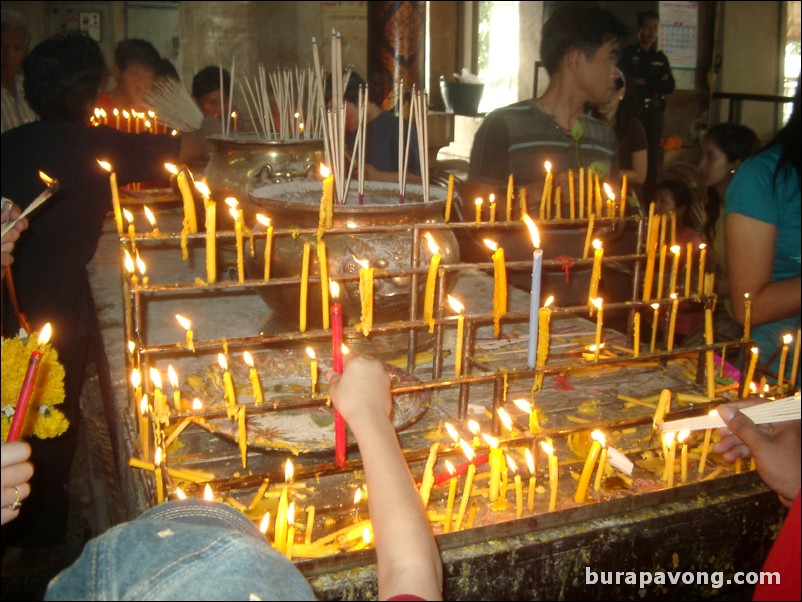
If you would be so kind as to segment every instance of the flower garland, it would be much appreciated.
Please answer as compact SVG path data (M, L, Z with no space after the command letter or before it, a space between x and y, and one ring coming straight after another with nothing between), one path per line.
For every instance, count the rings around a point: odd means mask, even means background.
M69 423L63 413L53 407L64 402L65 393L64 384L65 370L59 361L57 351L48 344L40 347L43 355L22 433L23 437L32 435L42 439L59 436L67 430ZM2 393L0 418L2 425L2 441L6 440L26 371L31 353L37 348L38 332L27 336L22 330L15 338L2 338L1 362L2 366Z

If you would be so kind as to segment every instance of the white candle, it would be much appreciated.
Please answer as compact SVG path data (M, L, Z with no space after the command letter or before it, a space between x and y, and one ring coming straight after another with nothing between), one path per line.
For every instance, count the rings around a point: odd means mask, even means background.
M530 296L530 312L528 353L527 364L530 369L534 368L536 364L539 322L540 293L542 274L542 267L543 253L540 247L540 242L539 233L535 224L531 217L525 214L521 217L529 229L534 247L532 277Z

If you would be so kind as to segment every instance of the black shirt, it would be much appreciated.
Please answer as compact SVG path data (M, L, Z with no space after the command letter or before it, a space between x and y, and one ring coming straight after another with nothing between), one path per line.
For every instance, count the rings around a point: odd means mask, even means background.
M665 101L664 96L673 92L675 88L675 82L667 56L662 52L653 48L645 51L637 42L623 49L619 65L627 80L627 85L633 85L645 107L651 107L664 108ZM642 84L634 83L633 79L642 79L646 82ZM667 79L662 79L667 75Z

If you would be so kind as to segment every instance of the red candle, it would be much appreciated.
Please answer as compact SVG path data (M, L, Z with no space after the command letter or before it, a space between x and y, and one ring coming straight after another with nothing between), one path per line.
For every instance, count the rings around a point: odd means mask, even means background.
M332 363L333 371L338 374L342 374L343 370L343 364L342 341L343 334L342 317L342 309L339 299L339 286L335 281L330 281L330 291L333 302L330 308L331 325L332 333ZM346 461L346 436L345 421L339 412L335 410L335 462L338 467L344 466Z
M41 359L43 354L38 347L32 352L20 392L12 421L10 425L7 442L15 441L19 439L26 416L38 372ZM42 346L49 341L52 329L49 322L43 328L38 339L38 346Z

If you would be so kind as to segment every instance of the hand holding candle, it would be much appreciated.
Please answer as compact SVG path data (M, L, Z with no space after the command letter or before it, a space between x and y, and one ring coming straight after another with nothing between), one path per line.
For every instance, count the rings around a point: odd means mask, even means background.
M52 332L52 328L50 323L46 323L39 335L37 342L37 347L31 354L16 405L6 441L9 442L17 441L20 437L26 418L43 354L41 348L49 342Z

